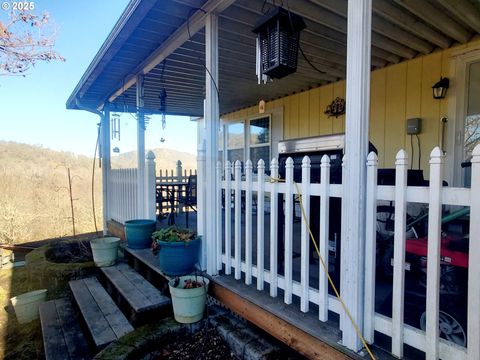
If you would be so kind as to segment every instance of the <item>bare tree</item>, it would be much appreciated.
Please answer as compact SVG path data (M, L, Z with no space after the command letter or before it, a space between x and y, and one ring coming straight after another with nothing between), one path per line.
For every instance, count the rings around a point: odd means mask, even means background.
M38 62L49 62L53 60L65 61L64 58L53 50L55 44L56 34L56 30L50 21L49 15L46 11L42 16L35 15L29 10L11 11L9 21L4 23L0 20L0 75L22 75Z

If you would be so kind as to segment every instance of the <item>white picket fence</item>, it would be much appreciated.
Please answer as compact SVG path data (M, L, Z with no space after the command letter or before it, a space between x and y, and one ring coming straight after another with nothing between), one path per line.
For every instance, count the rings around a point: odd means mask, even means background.
M128 220L137 219L156 219L156 171L155 156L153 152L149 151L146 155L144 179L139 179L139 172L137 168L115 169L110 169L109 174L108 197L108 211L109 218L123 224ZM139 198L139 188L142 188L144 196Z
M374 153L369 154L367 165L367 215L366 219L364 336L368 343L373 343L374 330L392 337L392 354L402 358L404 343L423 351L428 359L480 359L480 260L480 146L476 146L472 163L472 173L471 188L442 187L443 167L444 159L439 147L432 151L430 161L430 187L407 186L408 159L405 151L399 151L396 158L396 186L377 186L378 161ZM291 304L293 295L300 297L300 311L308 312L310 303L318 305L320 322L328 320L328 310L342 315L341 304L337 298L328 294L328 276L320 265L318 290L309 285L309 250L310 242L307 225L304 216L301 221L301 282L293 281L292 276L294 235L292 218L295 211L294 195L300 192L305 213L309 214L310 196L320 196L320 234L316 240L325 263L329 264L329 199L343 197L343 188L341 184L329 184L330 168L328 156L324 156L321 163L321 183L310 183L310 160L306 156L302 162L302 182L296 185L293 181L293 161L290 157L286 163L286 179L281 182L273 180L278 178L278 161L274 158L270 164L270 176L265 176L265 164L263 160L258 161L258 176L253 180L252 161L245 162L245 173L242 178L241 162L217 164L217 180L220 185L216 195L217 258L216 262L218 270L224 269L226 275L231 275L233 267L235 279L240 280L243 271L246 285L252 284L252 277L257 278L257 290L263 290L266 282L270 285L270 296L276 297L279 288L284 290L284 303ZM468 280L468 348L464 348L439 338L438 322L439 316L439 296L441 212L444 205L470 206L470 234ZM426 302L427 306L425 332L404 323L405 258L406 230L406 203L428 203L428 256ZM376 220L377 202L382 200L395 201L393 288L392 317L390 318L375 312ZM265 253L264 216L257 216L255 223L252 217L252 198L255 193L257 200L257 214L264 214L267 197L270 203L270 245L269 270L265 269L264 258ZM284 205L285 226L284 275L277 274L278 256L278 212L273 209ZM252 232L255 226L263 231L257 231L257 262L253 264ZM278 204L277 194L284 194L285 204ZM242 200L244 204L244 236L242 236ZM233 216L228 198L232 192ZM224 191L226 205L222 207L222 191ZM243 262L241 256L242 246L245 252ZM232 231L233 233L234 253L232 254Z
M137 196L138 192L138 172L136 168L126 168L124 169L110 169L110 176L109 197L110 201L110 218L124 225L125 221L137 218L138 200Z
M184 182L188 181L189 176L193 175L197 175L197 169L183 169L183 164L179 159L176 163L176 167L174 171L174 169L159 169L158 174L156 178L156 182L159 183L177 182L179 181Z

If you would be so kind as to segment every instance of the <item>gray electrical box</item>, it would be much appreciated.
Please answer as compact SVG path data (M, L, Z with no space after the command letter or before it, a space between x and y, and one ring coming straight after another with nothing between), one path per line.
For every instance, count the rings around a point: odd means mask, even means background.
M419 134L421 130L421 118L409 118L411 119L407 119L407 126L406 133L410 135Z

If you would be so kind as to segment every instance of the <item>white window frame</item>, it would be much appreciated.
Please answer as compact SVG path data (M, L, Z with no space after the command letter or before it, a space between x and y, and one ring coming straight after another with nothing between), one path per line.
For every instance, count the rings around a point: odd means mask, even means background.
M222 160L224 164L228 160L228 151L231 150L240 149L240 147L236 148L230 148L228 145L228 126L236 124L243 123L244 128L243 132L244 136L243 158L242 163L244 164L247 159L250 159L250 148L269 146L269 158L264 160L267 167L272 157L272 136L273 132L272 125L272 113L267 113L269 114L264 114L247 117L244 119L238 119L231 121L222 121L223 135L224 149L219 149L219 151L223 151L223 156ZM250 122L262 118L269 118L269 142L260 144L250 144ZM254 172L256 172L257 164L253 164Z
M464 182L464 172L460 165L464 158L464 136L465 116L467 112L467 97L469 68L470 64L480 61L480 48L466 52L454 53L455 61L452 62L454 67L453 71L455 80L453 88L448 89L454 93L449 110L449 114L453 114L453 126L449 126L448 135L447 160L449 168L453 169L453 179L449 179L456 186L463 186ZM453 156L448 156L448 153L453 154ZM452 120L452 116L450 116L450 121Z
M259 147L264 147L268 145L269 149L269 154L267 159L263 159L267 167L272 155L272 118L271 114L261 114L261 116L257 116L249 118L245 121L245 125L246 143L248 142L248 144L245 148L245 159L251 159L251 154L249 149ZM251 139L250 126L252 121L260 119L265 119L263 118L268 118L269 124L269 139L268 143L254 144L250 144ZM253 164L254 172L256 173L257 164Z

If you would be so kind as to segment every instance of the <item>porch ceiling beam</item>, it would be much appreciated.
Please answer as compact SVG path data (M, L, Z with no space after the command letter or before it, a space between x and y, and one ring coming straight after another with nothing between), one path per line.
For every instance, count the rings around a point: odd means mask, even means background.
M453 20L438 8L426 1L410 0L394 0L395 2L422 19L445 34L461 43L465 43L469 41L472 36L470 32Z
M371 37L371 41L381 48L385 50L407 59L412 59L417 53L416 51L399 43L388 38L383 35L373 32L372 31Z
M333 76L337 78L344 78L345 74L345 67L340 67L332 62L326 61L323 59L318 59L315 64L315 66L326 73L325 80L333 81L331 79L327 79L328 75ZM198 56L200 56L204 53L199 53L195 54L194 50L182 47L179 47L173 55L179 55L185 58L187 64L190 63L198 63ZM254 70L255 63L248 60L237 57L231 58L226 57L220 56L222 66L225 66L226 63L242 64L246 66L251 66ZM309 76L312 76L312 70L308 65L301 62L300 68L304 68L309 70ZM317 74L321 75L320 73Z
M298 0L289 4L291 11L305 18L325 26L340 33L345 34L347 33L347 23L345 17L341 16L313 3L306 0ZM414 50L379 34L372 33L372 44L382 49L408 59L412 58L417 54ZM256 11L261 11L261 3L254 0L237 0L234 6L241 6L248 9L253 9Z
M372 19L372 30L377 33L385 36L406 46L427 55L434 49L429 43L411 33L409 33L395 26L380 18L373 16ZM325 8L345 18L347 14L347 2L342 0L309 0L317 5Z
M343 43L329 39L326 35L319 34L315 31L322 27L324 32L327 29L334 33L338 33L308 19L306 21L307 27L301 36L302 47L306 55L311 54L329 61L336 63L346 64L346 37L340 33L340 38L343 38ZM220 15L222 23L227 30L223 30L222 33L226 31L233 31L237 39L239 33L251 40L251 47L254 51L255 38L251 30L254 26L254 21L256 17L261 16L261 11L257 9L243 7L243 5L235 4ZM386 61L396 63L400 61L397 56L377 48L372 49L372 65L376 67L382 67L386 65ZM340 54L342 58L338 58Z
M466 0L437 0L441 5L467 25L480 34L480 12L473 4Z
M449 47L451 43L450 39L427 25L420 21L415 17L395 6L391 2L384 0L375 0L373 3L373 10L377 15L382 17L407 31L415 32L419 36L428 41L444 49Z
M202 9L197 11L180 27L158 48L136 68L132 71L132 75L127 78L122 87L117 90L109 97L109 101L112 102L127 89L133 85L134 85L137 74L146 74L176 50L181 45L189 39L189 33L192 35L199 31L205 24L207 16L212 13L220 13L233 3L236 0L209 0L200 8Z
M222 32L229 31L233 32L239 38L239 34L251 40L251 50L253 64L255 57L255 37L251 30L253 27L253 20L255 19L256 13L246 13L241 7L235 7L230 14L227 14L228 10L220 15L221 18ZM346 62L346 50L337 44L335 44L333 48L331 43L325 44L326 40L307 33L302 33L301 38L302 47L307 56L314 56L330 62L333 64L339 63L345 66ZM384 66L385 62L377 58L375 60L375 66ZM224 53L225 50L221 50L220 54ZM252 21L251 25L248 21ZM230 48L225 51L230 51Z

